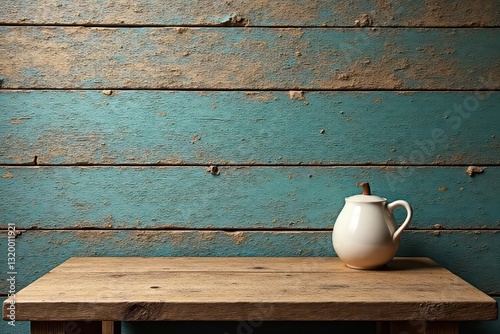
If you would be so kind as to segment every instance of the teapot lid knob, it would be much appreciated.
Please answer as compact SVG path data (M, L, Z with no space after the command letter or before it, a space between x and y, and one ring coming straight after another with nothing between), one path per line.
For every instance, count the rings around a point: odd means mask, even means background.
M371 195L371 193L370 186L368 182L362 182L364 183L359 184L362 188L363 189L363 193L361 194L366 195Z

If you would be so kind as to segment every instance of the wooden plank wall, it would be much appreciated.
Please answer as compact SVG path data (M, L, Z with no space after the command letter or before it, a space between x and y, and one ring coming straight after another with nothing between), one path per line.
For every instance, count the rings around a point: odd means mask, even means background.
M360 192L355 183L369 180L374 192L391 200L406 199L415 208L414 220L402 240L400 256L429 256L498 300L500 294L500 215L498 190L500 186L500 3L494 0L462 1L443 0L345 1L160 0L114 1L27 0L2 2L0 13L0 202L1 228L5 234L8 222L17 224L17 289L22 288L71 256L334 256L330 231L346 196ZM374 329L373 324L315 324L291 326L321 333ZM499 322L463 323L464 333L500 333ZM163 332L162 325L124 324L124 333ZM291 324L263 324L250 328L253 333L288 331ZM236 333L243 324L213 324L213 331ZM6 256L2 256L0 292L7 295ZM207 324L184 324L193 332L206 332ZM173 332L184 332L186 327L169 324ZM6 254L7 238L1 238L1 254ZM481 167L472 176L466 172L469 166ZM210 165L219 167L217 173L206 172ZM12 332L2 322L0 332ZM27 324L18 323L19 334Z

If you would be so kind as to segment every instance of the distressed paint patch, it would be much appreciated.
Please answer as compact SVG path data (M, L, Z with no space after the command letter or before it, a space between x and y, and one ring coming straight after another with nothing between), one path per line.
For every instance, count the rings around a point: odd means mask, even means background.
M295 97L305 100L290 99L289 91L222 92L158 91L113 91L113 95L108 97L97 91L13 91L5 90L0 93L0 102L5 109L0 118L0 162L7 164L24 164L33 161L33 156L38 156L38 164L153 164L168 165L191 164L209 165L240 164L384 164L487 165L500 163L500 137L496 125L500 120L497 107L500 103L500 92L490 92L321 92L291 93ZM326 132L320 136L321 128Z
M398 0L388 1L332 0L298 1L294 0L270 1L261 1L243 0L239 1L211 0L199 0L196 5L190 6L182 0L171 0L166 3L160 0L141 0L131 3L126 0L119 0L104 4L99 0L89 0L84 4L79 2L47 0L40 1L31 0L20 2L6 2L0 17L1 23L30 24L52 24L56 23L73 24L168 25L218 25L234 20L238 23L243 23L261 26L350 26L363 13L371 15L378 26L499 26L500 22L498 16L489 14L500 12L499 3L493 0L483 0L459 3L438 0L426 1L420 0L416 1Z
M3 178L9 179L14 178L14 174L13 174L10 172L6 172L2 175L2 179Z
M485 77L500 73L500 44L493 29L337 29L263 28L243 29L209 28L180 28L112 28L80 27L16 27L1 28L6 38L0 50L5 56L0 61L5 71L5 88L37 87L42 88L89 88L212 89L296 89L499 89L498 81L484 81ZM117 63L122 67L121 71L115 71ZM37 75L26 75L36 70Z
M483 173L485 169L486 168L475 166L469 166L466 171L467 174L472 177L473 175Z

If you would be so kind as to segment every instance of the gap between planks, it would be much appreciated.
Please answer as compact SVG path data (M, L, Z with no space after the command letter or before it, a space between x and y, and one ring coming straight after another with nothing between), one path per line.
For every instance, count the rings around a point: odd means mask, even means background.
M254 232L258 233L263 232L331 232L332 228L269 228L264 228L260 229L254 228L198 228L172 227L163 227L131 228L113 228L91 227L78 227L56 228L43 228L36 227L32 228L15 229L22 233L30 231L151 231L172 231L195 232L222 232L227 233L250 232ZM433 233L440 232L458 232L462 231L471 232L478 232L478 233L486 231L495 232L500 232L500 229L487 227L482 229L474 228L441 228L429 229L407 228L404 231L425 232L429 232ZM0 231L7 231L6 227L0 227Z
M213 163L201 163L195 164L191 163L181 164L151 163L124 164L88 163L87 162L68 164L48 164L33 162L25 162L27 163L11 164L0 164L0 168L14 168L51 167L118 167L116 168L125 167L153 167L208 167L214 165L219 167L240 168L273 168L277 167L288 168L295 168L299 167L306 168L330 168L335 167L350 168L348 167L357 168L382 168L387 167L414 168L429 167L444 168L467 167L473 165L484 167L499 167L500 164L489 163L485 164L481 163L481 164L470 163L464 164L387 164L381 163L365 164L306 164L265 164L261 163L249 164Z
M491 92L500 92L500 89L477 88L479 89L458 89L448 88L444 89L436 88L419 88L407 89L385 88L367 88L363 89L355 88L330 89L326 88L310 88L290 87L286 89L280 88L250 88L212 88L208 87L194 88L174 88L155 88L133 87L107 87L99 88L77 87L33 87L11 88L3 88L0 84L0 93L3 91L25 91L29 90L36 91L100 91L104 90L123 91L178 91L201 92L287 92L291 91L316 92L399 92L403 93L422 92L480 92L484 91Z
M419 25L415 26L399 25L372 25L363 27L351 25L290 25L248 25L236 23L231 25L226 22L218 24L145 24L98 24L94 23L90 24L80 23L34 23L0 22L0 27L16 26L37 27L68 27L111 28L208 28L247 29L257 28L280 29L374 29L461 29L492 29L499 28L500 25L473 25L469 24L441 26L433 25Z

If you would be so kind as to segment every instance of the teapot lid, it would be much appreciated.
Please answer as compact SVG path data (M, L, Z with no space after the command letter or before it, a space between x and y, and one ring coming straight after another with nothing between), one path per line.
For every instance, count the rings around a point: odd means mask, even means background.
M368 182L364 182L360 184L359 185L363 188L363 192L362 195L357 195L351 196L346 198L346 202L347 201L366 203L372 203L383 202L387 201L387 199L379 196L373 195L371 195L371 192L370 187Z

